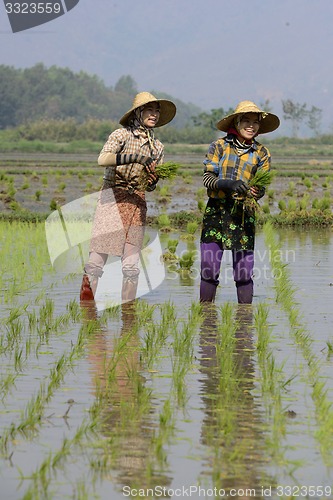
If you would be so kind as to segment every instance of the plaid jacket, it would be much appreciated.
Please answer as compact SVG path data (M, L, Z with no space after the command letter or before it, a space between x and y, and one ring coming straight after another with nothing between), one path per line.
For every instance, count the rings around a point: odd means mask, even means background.
M233 146L232 137L226 136L212 143L209 148L204 161L204 167L203 182L207 190L208 196L212 198L223 198L227 195L223 191L217 189L217 183L218 179L242 180L247 183L254 175L258 169L270 170L271 156L268 149L256 141L254 141L249 151L240 155Z
M156 137L153 142L154 152L151 151L147 135L142 132L138 129L124 128L120 128L111 133L101 152L122 153L134 154L137 153L147 156L154 156L158 164L163 163L164 155L164 146ZM140 175L146 170L140 163L133 163L132 164L122 165L111 167L107 167L111 185L118 187L132 188L134 189L138 187Z

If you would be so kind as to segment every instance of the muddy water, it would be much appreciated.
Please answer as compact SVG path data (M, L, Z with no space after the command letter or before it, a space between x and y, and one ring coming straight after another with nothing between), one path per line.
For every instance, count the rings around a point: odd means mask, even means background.
M1 456L1 498L11 499L22 498L29 492L31 498L100 498L104 499L141 498L214 498L213 487L235 498L289 498L292 494L306 498L333 498L329 489L333 482L332 453L324 449L320 433L324 431L316 412L308 366L304 353L293 336L286 314L275 298L274 282L263 234L259 231L257 239L255 273L255 297L253 307L237 307L230 257L227 253L222 264L221 281L215 306L204 310L201 323L193 321L182 343L192 334L188 361L174 351L176 330L181 335L188 320L191 304L197 303L199 280L197 259L190 274L181 274L170 267L161 286L139 300L156 309L142 321L140 314L129 307L118 308L107 316L102 326L94 323L95 316L100 317L104 311L85 310L88 316L42 333L42 343L32 333L33 345L19 371L14 356L1 350L1 381L9 373L18 373L15 382L1 403L1 435L25 418L28 403L48 378L55 362L75 346L82 325L91 325L91 330L85 333L83 347L76 354L48 401L40 419L33 428L13 435ZM283 260L288 266L300 314L298 320L311 337L310 350L318 363L318 372L327 389L327 401L333 400L333 356L329 355L327 342L333 343L333 274L333 233L329 230L303 231L277 231ZM52 300L55 307L54 318L64 315L70 302L77 301L80 277L46 273L42 281L15 300L15 304L28 304L38 312L45 298ZM270 350L275 361L275 376L286 382L280 394L281 405L263 387L262 365L257 351L257 333L254 327L254 315L258 304L268 304L271 334ZM217 350L222 305L229 301L238 325L234 333L235 343L230 356ZM174 305L177 320L165 328L165 336L161 344L155 337L153 357L146 357L147 336L161 321L161 310L169 301ZM47 458L64 448L64 439L73 440L68 453L46 470L39 497L31 476ZM93 430L73 441L80 424L92 421L92 409L96 401L101 401ZM126 339L126 355L111 363L121 339ZM198 243L180 239L177 253L198 247ZM10 306L3 303L1 331L3 336L8 331L3 322ZM161 235L163 248L169 239L180 235ZM229 384L223 385L221 379L230 375ZM175 380L177 365L181 369Z

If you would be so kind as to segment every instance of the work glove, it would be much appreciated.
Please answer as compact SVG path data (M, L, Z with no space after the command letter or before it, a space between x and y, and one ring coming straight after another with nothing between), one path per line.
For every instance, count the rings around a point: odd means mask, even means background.
M116 164L119 165L124 165L134 163L139 163L145 166L149 166L154 160L151 157L143 155L138 154L118 153L116 156Z
M249 188L247 184L243 181L241 180L219 179L217 185L218 189L222 189L224 191L234 192L240 195L246 195L247 192Z

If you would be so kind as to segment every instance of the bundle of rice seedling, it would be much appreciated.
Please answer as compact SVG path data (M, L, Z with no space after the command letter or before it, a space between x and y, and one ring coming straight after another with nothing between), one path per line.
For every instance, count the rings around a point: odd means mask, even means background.
M178 169L179 169L181 165L177 163L171 162L167 162L160 164L156 165L155 170L160 179L164 180L167 179L172 179L177 175ZM148 185L147 180L147 172L143 172L143 174L140 180L140 186L145 189Z
M269 171L261 169L258 169L253 177L249 182L248 185L251 186L260 188L258 189L265 188L272 183L272 181L275 174L276 173L270 170Z
M167 163L160 164L156 166L156 172L160 179L170 179L174 178L177 174L180 164L172 162L165 162Z
M253 196L249 188L246 195L242 196L236 194L232 195L235 200L235 204L233 209L233 213L237 211L241 202L243 210L246 210L250 212L254 212L260 209L260 206L258 202ZM252 178L248 183L248 187L255 187L260 190L270 185L272 181L275 174L274 172L261 169L258 169L255 174Z

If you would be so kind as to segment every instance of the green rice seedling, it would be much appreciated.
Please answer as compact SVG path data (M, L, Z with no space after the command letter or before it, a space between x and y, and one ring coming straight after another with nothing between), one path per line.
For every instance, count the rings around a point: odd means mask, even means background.
M157 306L148 304L145 300L141 300L140 301L136 303L135 309L139 325L145 325L149 322L150 322L154 321L153 316Z
M168 200L170 196L170 186L168 185L163 185L165 186L161 186L158 193L159 197L158 195L159 202L160 201Z
M189 235L194 235L196 232L198 228L198 223L195 221L191 222L188 222L186 226L186 230Z
M162 330L167 333L164 333L162 338L164 342L164 340L168 334L173 332L175 328L177 328L178 323L175 306L172 302L168 301L164 303L163 303L161 307L160 306L161 316L161 322Z
M22 357L23 353L23 349L22 348L20 349L16 349L14 355L14 363L15 371L17 372L21 372L23 371L22 366L23 366Z
M13 184L10 184L7 191L7 194L9 198L14 198L14 197L16 193L16 189L15 189Z
M179 259L179 265L181 269L181 270L190 271L194 263L195 257L195 251L187 251L183 252Z
M168 179L169 180L174 179L177 175L178 171L181 166L180 164L173 162L167 162L160 164L156 165L155 170L156 174L159 176L159 179L164 180ZM143 189L146 189L147 185L147 177L146 172L140 179L140 184Z
M268 308L266 304L258 304L255 312L254 317L255 326L258 332L257 348L259 352L266 352L269 343L271 339L271 330L268 325L267 321L268 317Z
M295 183L294 181L290 181L288 185L288 190L286 191L286 195L290 197L294 196L295 192Z
M24 190L29 189L30 185L29 182L26 181L22 184L21 189L22 190Z
M309 178L305 178L307 179L304 179L303 183L305 187L307 187L310 191L313 187L312 181Z
M161 323L153 322L146 323L145 328L144 347L143 351L148 367L152 367L156 361L158 354L165 343L170 332L172 332L174 328L177 328L177 322L174 305L167 301L161 308Z
M21 206L20 205L16 200L11 200L13 201L10 201L9 205L10 211L11 209L14 213L15 211L17 212L21 210Z
M265 214L270 214L270 207L268 203L264 203L262 206L262 212Z
M35 197L36 201L40 201L41 195L42 195L42 191L38 190L35 192Z
M171 162L167 162L160 164L156 165L156 172L160 179L164 180L167 179L173 179L176 177L181 166L179 163Z
M50 205L49 206L51 211L53 211L57 210L58 206L58 203L56 199L55 201L54 197L50 202Z
M288 201L288 210L291 211L296 211L297 209L297 201L293 198Z
M320 199L318 203L318 207L321 211L330 210L331 208L331 199L326 197L324 197Z
M167 247L169 251L171 254L175 254L176 252L177 247L179 243L180 242L176 239L169 239L167 242Z
M81 319L81 316L82 310L79 305L77 301L75 299L71 299L66 305L66 310L69 314L70 319L74 322L76 322Z
M176 398L177 404L180 408L184 408L188 400L187 389L185 381L186 376L191 366L183 360L180 356L172 357L172 380L173 384L172 389L174 393Z
M160 428L165 429L170 429L170 424L172 420L173 414L170 399L166 399L163 405L163 409L159 415L159 422Z
M271 201L274 199L275 191L272 189L268 189L267 191L267 195L270 202Z
M203 213L205 211L206 203L204 200L198 200L197 206L199 211Z
M319 202L318 198L314 198L312 201L312 208L314 209L318 209L319 207Z
M285 211L287 207L285 200L281 199L280 201L279 199L278 205L278 209L279 207L280 211Z
M270 185L275 176L275 172L271 170L269 171L262 169L258 169L255 174L252 178L248 183L250 187L265 188Z
M205 187L201 187L199 188L198 188L196 192L196 196L197 200L199 200L205 197L206 195L206 191L207 191Z
M328 351L328 356L331 356L333 353L333 342L329 341L326 341L326 343Z
M161 230L168 230L170 227L170 220L169 216L165 213L163 213L158 216L158 226L159 226Z
M47 175L43 175L42 178L42 182L43 186L47 186L48 184L48 177Z

